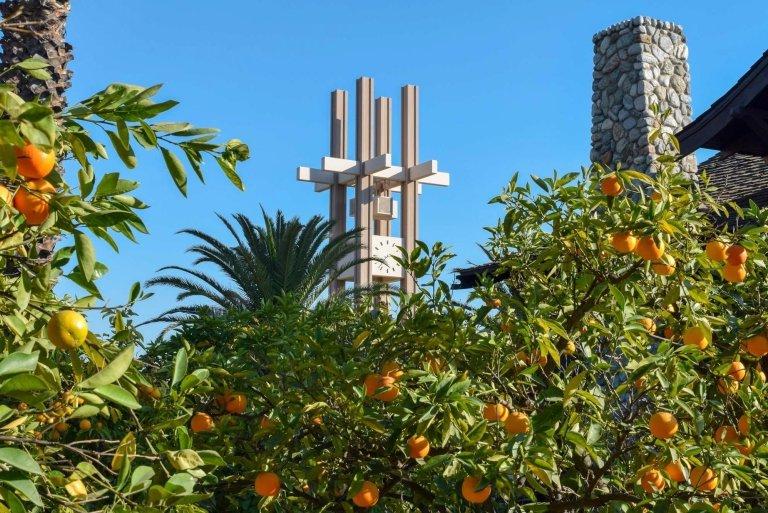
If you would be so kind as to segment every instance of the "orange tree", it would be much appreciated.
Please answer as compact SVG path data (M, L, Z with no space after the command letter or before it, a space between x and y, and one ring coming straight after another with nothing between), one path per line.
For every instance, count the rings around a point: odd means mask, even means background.
M97 237L117 249L116 235L135 241L135 235L146 232L138 211L146 206L133 194L139 183L116 172L97 173L96 164L114 154L130 169L136 166L135 146L160 151L175 185L185 194L188 166L202 178L203 157L211 156L236 185L241 186L234 165L247 157L247 147L235 139L223 145L213 140L216 130L179 123L156 122L155 117L175 106L177 101L154 101L160 86L146 88L116 83L58 115L46 103L22 100L10 85L0 85L0 226L0 375L0 512L118 510L144 506L183 504L199 501L193 485L205 474L186 465L185 442L173 436L172 420L187 413L180 404L162 401L159 385L149 382L133 354L141 339L130 319L134 303L145 296L138 284L134 285L124 306L100 309L97 281L108 269L96 259L92 237ZM49 79L46 62L34 57L5 70L20 69L42 80ZM83 311L107 317L113 332L103 337L89 331ZM80 298L58 298L51 289L64 277L85 290ZM203 468L214 468L221 461L214 451L195 453Z
M731 208L737 229L717 224L726 208L713 202L702 181L679 174L674 156L662 156L651 174L596 166L569 175L532 179L539 190L512 182L492 202L505 207L505 215L491 230L488 251L500 264L505 281L484 284L471 293L484 304L474 309L456 302L440 276L450 257L442 246L421 246L402 259L423 283L417 294L399 297L399 310L371 312L337 300L302 309L290 296L266 304L256 312L193 319L172 338L150 349L147 359L160 369L158 378L175 383L168 394L196 412L184 430L196 446L218 450L226 463L202 489L212 496L203 507L218 511L251 511L260 506L276 511L466 511L616 512L763 511L766 503L765 378L759 362L768 352L764 298L768 293L765 264L767 210Z

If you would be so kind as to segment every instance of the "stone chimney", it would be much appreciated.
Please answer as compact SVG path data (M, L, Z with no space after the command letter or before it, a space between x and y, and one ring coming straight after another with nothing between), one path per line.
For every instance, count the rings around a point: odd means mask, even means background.
M614 25L593 36L594 50L593 93L592 100L591 161L648 171L650 164L662 149L660 140L650 144L648 137L656 122L650 106L657 103L663 112L667 107L672 111L664 123L674 134L691 121L691 104L689 67L687 62L688 50L682 29L679 25L641 16ZM682 160L683 172L695 173L696 165L693 155Z

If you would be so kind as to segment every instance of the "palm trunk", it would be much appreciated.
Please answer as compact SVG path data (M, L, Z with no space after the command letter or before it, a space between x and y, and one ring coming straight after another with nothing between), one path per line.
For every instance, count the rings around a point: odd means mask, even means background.
M70 8L70 0L5 0L0 3L0 13L4 19L0 24L2 30L0 63L6 67L36 55L43 57L52 65L51 73L52 78L44 81L32 78L19 72L11 73L9 81L15 83L21 96L28 101L37 97L49 102L55 111L59 112L66 107L65 91L70 85L71 72L67 66L72 57L72 47L65 39L67 18Z

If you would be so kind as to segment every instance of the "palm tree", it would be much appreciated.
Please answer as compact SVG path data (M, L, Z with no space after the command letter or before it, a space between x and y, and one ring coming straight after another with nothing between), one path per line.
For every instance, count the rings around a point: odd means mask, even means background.
M287 219L280 210L274 219L262 211L264 226L257 226L245 215L236 213L233 217L239 230L223 216L218 216L234 239L235 244L231 246L200 230L186 229L179 231L199 239L201 243L192 246L187 250L197 256L194 266L206 263L213 264L228 278L229 283L222 283L201 270L173 265L164 267L159 271L177 271L179 274L159 276L148 281L149 286L170 286L180 291L176 299L180 302L192 297L204 299L204 303L178 306L165 312L150 322L162 321L173 322L206 311L216 313L232 310L256 310L267 300L286 294L292 294L304 305L312 305L333 280L337 279L347 270L364 261L353 257L359 242L359 230L355 229L329 239L332 223L314 215L305 225L297 218Z

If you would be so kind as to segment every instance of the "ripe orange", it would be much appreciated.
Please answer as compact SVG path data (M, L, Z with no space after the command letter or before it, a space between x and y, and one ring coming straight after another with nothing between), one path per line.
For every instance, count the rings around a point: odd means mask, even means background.
M734 266L742 264L746 262L748 254L745 248L739 245L733 245L726 250L726 260L728 264Z
M523 412L517 411L509 412L509 416L505 422L505 430L510 434L514 435L530 432L530 418Z
M0 199L9 206L12 206L13 200L13 194L5 187L1 185L0 186Z
M261 472L256 477L254 483L254 488L257 494L264 497L269 497L276 496L280 493L281 481L277 474L270 472Z
M707 243L705 250L708 257L712 260L717 262L721 262L725 261L727 255L726 253L728 246L720 241L714 240Z
M710 344L706 336L706 333L704 329L698 326L694 326L686 329L683 334L683 344L688 345L696 346L700 349L704 349Z
M88 334L88 326L85 318L78 312L71 310L61 310L52 316L49 321L47 327L47 334L49 339L54 346L63 350L73 350L82 345L86 339Z
M746 376L746 369L743 363L739 361L735 361L731 363L728 371L728 375L733 379L737 381L742 381Z
M768 338L761 334L759 334L749 338L745 342L746 350L752 355L758 357L765 356L768 352Z
M476 504L484 503L490 496L492 489L490 485L487 486L479 490L477 488L481 480L481 477L468 476L462 481L461 492L464 499L471 503Z
M486 306L493 308L499 308L502 306L502 302L500 299L496 298L486 301Z
M675 271L675 266L663 262L662 261L652 263L651 267L654 272L658 275L663 276L668 276L672 275Z
M369 481L363 481L360 489L353 497L353 503L359 507L364 508L369 508L375 505L379 499L379 491L376 485Z
M668 439L674 436L678 430L678 422L674 415L668 412L656 412L650 417L649 424L649 430L653 436L659 439Z
M231 392L230 391L226 391L221 394L216 395L215 397L215 401L218 407L225 410L227 402L231 394Z
M695 466L690 473L690 483L696 490L703 491L711 491L715 490L718 484L718 480L716 474L711 468L703 466Z
M673 461L667 464L664 468L665 471L669 477L671 479L676 482L681 482L685 481L684 469L681 461L677 460L678 461Z
M427 438L423 436L418 435L414 435L408 439L407 443L409 455L411 458L418 459L425 458L429 454L430 448L430 444Z
M69 425L65 422L59 422L54 425L54 428L57 432L62 433L66 432L69 428Z
M723 268L722 273L723 278L727 281L731 283L740 283L744 281L746 277L746 270L745 266L741 264L737 265L726 264Z
M13 205L25 218L26 223L31 226L41 225L48 218L50 211L49 202L52 195L56 192L54 187L47 181L40 179L27 182L21 187L16 192L13 199Z
M754 443L748 439L744 439L743 443L739 443L735 444L736 447L743 456L749 456L754 449Z
M608 196L613 197L617 196L622 192L623 188L617 176L615 175L609 175L601 181L600 185L602 193Z
M502 404L495 404L487 403L483 410L483 419L490 421L497 421L504 422L508 418L509 412L506 406Z
M190 427L193 432L206 432L211 431L214 427L214 422L212 418L207 414L202 412L198 412L193 415L190 422Z
M664 338L671 339L675 336L675 332L671 326L666 326L663 331Z
M717 382L717 389L720 394L725 395L729 395L737 393L739 388L739 382L733 380L720 378Z
M275 426L275 422L267 416L263 416L260 420L260 428L264 430L268 430L273 428Z
M738 419L737 424L739 432L742 436L746 436L750 430L750 419L746 414L742 414Z
M387 389L379 393L374 396L375 398L385 402L390 402L394 400L399 394L399 388L395 385L396 379L390 376L381 376L379 379L378 388L383 388Z
M245 411L247 403L246 395L241 394L233 394L229 395L226 401L226 411L233 414L241 414Z
M398 380L403 376L404 372L396 361L391 360L386 362L382 364L381 374L384 376L390 376Z
M55 164L55 154L53 150L46 152L29 143L20 148L15 148L18 174L28 179L41 179L48 175L52 170Z
M646 236L640 239L635 250L635 253L645 260L650 261L658 260L663 256L665 245L661 240L657 245L655 240L651 237Z
M647 317L643 317L638 321L646 330L648 332L652 334L656 332L657 331L657 327L653 319Z
M662 473L655 469L650 469L643 474L641 478L641 487L648 493L652 493L663 490L666 485Z
M365 392L366 396L373 396L378 387L381 376L377 374L369 374L364 381Z
M90 420L86 419L82 419L79 423L79 427L81 431L86 431L90 430L92 426Z
M639 240L633 236L631 232L623 232L614 234L611 239L611 245L618 253L630 253L635 250Z
M739 435L737 430L732 426L728 426L722 425L716 429L714 434L714 438L717 443L724 443L733 444L739 441Z

